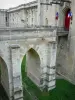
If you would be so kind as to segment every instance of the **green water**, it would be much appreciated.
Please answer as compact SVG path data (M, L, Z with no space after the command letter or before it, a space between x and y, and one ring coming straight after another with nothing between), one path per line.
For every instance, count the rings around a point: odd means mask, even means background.
M25 69L26 63L25 64L26 60L26 56L25 56L22 63L22 73L23 87L24 87L23 90L24 96L24 100L75 100L75 85L74 85L63 79L60 79L56 80L56 88L50 91L45 93L46 92L41 92L38 88L26 75ZM35 99L36 98L38 99Z

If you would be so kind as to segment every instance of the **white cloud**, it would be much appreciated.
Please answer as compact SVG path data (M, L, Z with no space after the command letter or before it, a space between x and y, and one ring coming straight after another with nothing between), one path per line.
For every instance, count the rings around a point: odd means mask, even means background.
M8 8L17 6L21 4L26 3L33 1L35 0L0 0L0 9L8 9Z

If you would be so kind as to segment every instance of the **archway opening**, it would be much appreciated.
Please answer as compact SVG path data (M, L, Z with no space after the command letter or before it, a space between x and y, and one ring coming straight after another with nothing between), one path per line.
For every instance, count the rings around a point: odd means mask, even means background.
M67 15L69 15L69 11L71 11L70 7L68 6L67 6L63 8L61 6L60 10L60 14L59 18L60 16L59 21L59 26L67 30L68 30L69 30L70 22L70 17ZM67 29L67 28L68 28L69 29Z
M7 66L4 60L0 57L0 92L1 90L0 96L2 100L5 100L3 99L8 100L9 94L9 82L8 71Z
M70 15L71 9L70 8L66 8L65 12L64 13L65 17L64 18L64 26L65 30L69 31L70 25L70 18L71 20Z
M36 84L38 87L40 84L40 77L41 73L40 66L40 58L38 54L35 50L31 48L29 51L28 49L28 51L24 57L22 61L22 66L21 64L22 72L22 78L24 81L25 77L31 78L30 79L31 81L35 83L33 84Z
M29 100L27 99L31 100L35 100L35 96L37 98L36 96L38 91L39 94L40 92L39 86L40 84L40 77L41 73L40 66L40 58L38 54L35 50L31 48L29 51L28 49L28 51L23 58L21 66L22 76L23 89L24 99Z

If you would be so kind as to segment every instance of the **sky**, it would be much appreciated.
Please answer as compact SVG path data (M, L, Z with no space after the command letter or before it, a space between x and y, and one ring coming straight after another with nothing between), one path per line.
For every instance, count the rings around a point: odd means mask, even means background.
M0 9L6 9L17 6L21 4L26 3L33 1L35 0L0 0Z

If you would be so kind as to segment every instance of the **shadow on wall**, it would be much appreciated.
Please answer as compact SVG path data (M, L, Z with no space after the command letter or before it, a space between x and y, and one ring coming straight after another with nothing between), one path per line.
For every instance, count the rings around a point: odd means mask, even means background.
M4 89L3 92L5 90L6 93L9 98L9 82L8 71L7 66L4 60L0 57L0 83Z
M66 68L64 67L63 66L65 62L64 61L66 60L66 56L68 52L68 36L60 36L58 37L57 50L57 57L56 61L57 67L56 68L57 70L55 71L62 73L60 74L64 74L65 76L66 72L65 74ZM65 70L65 71L64 72L64 70Z
M56 63L57 65L56 69L57 73L58 73L63 76L65 77L63 78L65 78L74 84L73 75L73 68L74 64L73 66L74 62L73 63L74 59L73 61L74 57L73 57L71 52L70 51L70 46L69 48L70 44L69 46L68 36L60 36L62 37L58 37L58 41L57 52L57 59Z

